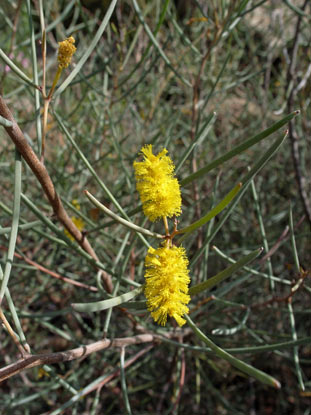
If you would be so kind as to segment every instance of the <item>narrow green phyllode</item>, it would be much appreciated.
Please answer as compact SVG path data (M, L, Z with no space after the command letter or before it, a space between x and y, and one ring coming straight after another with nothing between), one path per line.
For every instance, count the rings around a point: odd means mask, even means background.
M140 195L144 214L153 222L159 218L166 217L179 216L181 212L181 198L179 182L173 175L175 167L170 157L166 156L167 150L163 149L158 155L154 155L152 151L152 145L147 145L140 150L144 157L142 162L135 161L133 165L135 171L136 187Z

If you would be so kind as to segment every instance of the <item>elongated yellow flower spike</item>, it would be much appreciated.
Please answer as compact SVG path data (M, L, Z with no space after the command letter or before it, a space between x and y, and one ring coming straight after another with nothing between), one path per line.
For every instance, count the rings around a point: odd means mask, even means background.
M59 47L57 59L59 68L63 69L68 67L71 61L72 57L76 50L76 47L74 46L75 40L72 36L68 38L61 42L59 42Z
M188 293L188 286L190 282L188 267L189 262L184 248L175 246L169 247L164 246L157 249L150 247L145 260L145 266L146 270L145 275L146 283L144 292L147 300L147 306L155 322L163 326L167 323L167 315L174 318L180 327L186 322L182 315L188 314L189 310L187 306L190 300Z
M136 187L140 195L141 201L143 205L143 212L152 222L158 219L166 216L171 217L174 215L179 216L181 212L181 200L180 187L178 181L173 175L174 169L174 165L170 157L166 156L167 150L163 149L157 156L152 153L152 145L147 145L140 150L144 157L142 162L135 161L133 165L135 171Z

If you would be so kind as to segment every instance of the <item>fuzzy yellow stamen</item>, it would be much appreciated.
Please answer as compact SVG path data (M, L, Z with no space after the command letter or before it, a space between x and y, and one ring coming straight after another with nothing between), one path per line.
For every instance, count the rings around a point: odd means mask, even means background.
M146 283L144 292L147 299L147 306L154 320L159 324L165 326L167 319L167 315L174 318L180 327L186 322L182 315L188 314L189 310L186 305L190 300L188 293L188 286L190 282L188 267L189 262L184 248L174 246L170 248L166 247L161 247L157 249L150 247L145 260L145 264L146 270L145 275Z
M148 145L142 148L141 152L145 159L141 162L134 161L134 166L136 181L136 186L142 202L144 214L152 221L166 216L171 217L174 215L179 216L181 212L181 200L180 187L178 181L173 174L175 167L170 157L166 156L167 150L163 149L157 156L152 153L152 145Z

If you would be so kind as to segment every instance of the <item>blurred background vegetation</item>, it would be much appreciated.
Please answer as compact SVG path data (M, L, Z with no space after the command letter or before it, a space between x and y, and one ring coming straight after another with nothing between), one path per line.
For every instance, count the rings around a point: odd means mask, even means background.
M187 328L172 342L159 341L148 345L126 347L125 360L133 358L124 371L124 357L119 349L105 349L80 360L30 369L1 383L0 412L19 414L279 414L310 414L311 379L310 312L310 223L311 60L310 1L228 0L219 1L183 0L125 0L117 2L104 32L70 85L57 89L49 110L45 165L70 216L82 217L88 239L115 285L114 297L143 283L145 246L135 233L108 218L90 203L82 191L86 189L112 210L117 212L114 202L98 183L99 178L135 223L163 234L162 224L147 224L141 212L132 215L133 208L140 205L131 166L143 144L152 143L156 152L166 147L177 168L180 181L299 108L300 114L281 130L182 189L183 205L180 228L191 224L214 206L233 188L264 153L279 134L289 128L289 134L281 148L255 178L226 221L222 222L224 211L184 242L190 262L192 285L208 279L228 266L230 257L236 260L262 246L265 250L261 257L212 290L198 295L190 302L190 317L205 334L224 349L241 349L237 357L276 378L283 386L276 390L248 377L211 353L191 346L204 346ZM24 334L33 353L59 352L102 339L132 336L141 333L169 333L177 330L171 320L164 329L155 325L146 309L116 308L96 313L80 313L73 310L70 304L97 301L108 298L95 267L44 221L45 216L63 233L37 180L24 162L20 224L32 224L19 230L8 288ZM57 66L57 43L69 36L75 36L77 50L70 67L63 71L60 84L72 73L88 50L113 1L53 1L43 2L47 45L47 85L51 85ZM1 49L30 79L34 79L33 61L37 63L38 83L42 83L40 1L3 1L0 6ZM40 112L35 89L26 83L2 60L1 67L1 93L36 154L40 152ZM1 126L0 158L1 190L0 210L1 228L11 228L16 148ZM18 351L5 329L1 329L1 367L18 360ZM7 263L9 230L1 229L1 268ZM77 286L54 277L52 273L86 284L88 288ZM4 299L3 310L12 324L12 311ZM80 153L85 156L95 172L86 167Z

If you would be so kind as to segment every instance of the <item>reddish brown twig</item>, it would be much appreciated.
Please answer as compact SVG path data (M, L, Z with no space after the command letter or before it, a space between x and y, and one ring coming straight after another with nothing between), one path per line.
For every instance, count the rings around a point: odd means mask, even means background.
M11 337L13 341L17 347L23 357L24 358L25 358L29 355L27 351L20 342L18 338L11 327L2 310L0 306L0 319L2 323Z

